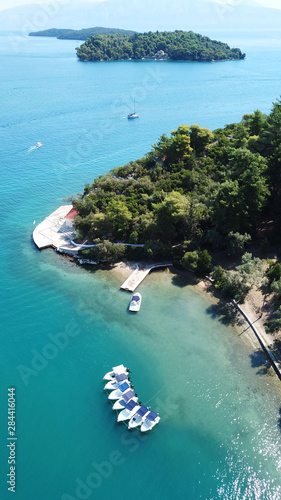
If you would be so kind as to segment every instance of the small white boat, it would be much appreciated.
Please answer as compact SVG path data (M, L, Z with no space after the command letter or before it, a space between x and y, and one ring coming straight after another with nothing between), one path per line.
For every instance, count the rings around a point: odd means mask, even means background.
M130 373L130 370L127 368L122 364L115 367L113 367L112 371L108 372L103 378L103 380L113 380L117 374L118 375L119 375L123 373Z
M130 385L126 382L124 382L116 389L111 392L108 397L109 400L113 400L121 398L124 392L126 392L129 388L130 390Z
M141 426L141 432L145 432L151 430L160 420L159 414L156 413L152 411L147 414L145 419Z
M113 410L123 410L128 402L131 400L136 401L138 400L137 394L135 394L133 390L128 390L122 395L121 399L120 397L117 401L116 400L112 407Z
M140 309L142 298L140 293L135 293L132 298L129 307L129 311L133 311L136 312L140 310Z
M42 143L41 142L37 142L36 147L38 148L42 146Z
M129 430L130 429L134 428L142 424L146 417L146 416L149 412L149 408L145 406L141 406L136 413L130 420L128 426Z
M128 420L137 412L140 407L140 404L132 400L130 400L126 405L125 409L122 410L119 414L117 420L119 422Z
M135 99L134 102L134 112L129 114L127 117L129 119L134 119L139 117L140 116L136 113L135 108Z
M122 375L117 375L116 378L110 381L108 381L104 387L104 390L111 390L111 391L118 388L123 382L128 382L126 383L130 384L130 380L128 378L126 374L120 374Z

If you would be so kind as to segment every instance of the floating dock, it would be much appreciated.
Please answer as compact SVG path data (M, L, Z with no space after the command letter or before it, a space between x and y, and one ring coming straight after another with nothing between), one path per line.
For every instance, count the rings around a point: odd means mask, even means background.
M158 268L169 267L173 265L172 263L156 263L158 264L147 265L149 266L140 267L138 266L120 287L121 289L126 290L132 292L134 292L136 289L141 283L149 273L152 269Z

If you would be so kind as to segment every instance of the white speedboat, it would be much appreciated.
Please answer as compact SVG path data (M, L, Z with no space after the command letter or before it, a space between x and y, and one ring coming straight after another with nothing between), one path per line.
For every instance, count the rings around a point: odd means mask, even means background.
M130 420L128 426L129 430L130 429L134 428L142 424L143 421L145 420L146 416L149 412L149 408L145 406L141 406L136 413Z
M119 387L119 385L126 381L129 383L130 383L127 374L119 374L121 375L116 375L116 377L112 380L107 382L105 386L104 385L104 390L113 390Z
M113 380L117 374L119 375L123 373L130 373L130 370L127 368L122 364L112 368L114 369L103 376L103 380Z
M114 390L109 394L108 399L111 400L119 399L122 397L123 393L130 389L130 385L126 382L123 382L118 388Z
M130 400L126 405L125 409L122 410L119 414L117 420L118 422L128 420L137 412L140 407L140 404L132 400Z
M122 395L121 399L120 397L117 401L116 400L112 407L113 410L123 410L128 402L131 400L136 401L138 400L137 394L135 394L133 390L128 390Z
M141 432L145 432L152 429L160 420L159 414L156 413L152 411L150 411L146 416L146 417L141 426Z
M129 306L129 310L132 311L136 312L140 310L140 309L142 298L140 293L135 293L132 298Z

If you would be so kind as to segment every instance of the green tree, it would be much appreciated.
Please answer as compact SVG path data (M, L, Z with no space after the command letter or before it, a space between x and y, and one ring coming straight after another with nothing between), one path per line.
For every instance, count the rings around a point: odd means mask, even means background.
M246 244L250 243L252 237L248 234L241 234L237 232L235 234L232 230L228 235L228 242L231 255L232 254L237 254L241 253L242 254L244 250Z
M281 305L276 312L275 315L275 317L270 320L265 326L266 331L270 333L273 333L281 330Z
M157 230L159 235L163 241L171 241L180 233L183 226L184 221L188 214L190 204L188 199L184 196L177 192L174 191L165 197L164 201L158 204L153 204L154 210L156 217Z
M210 144L214 139L214 134L207 128L202 128L198 125L191 125L190 130L191 147L199 154L203 152L208 144Z
M277 262L271 266L270 267L267 272L266 275L270 283L272 283L275 281L279 281L281 278L281 263Z
M108 207L106 213L106 221L108 225L111 229L113 235L117 238L122 238L126 237L129 232L131 220L132 220L132 215L127 206L125 202L119 199L114 199L109 202Z
M276 300L280 300L281 296L281 278L277 279L279 280L274 280L271 285L271 289L275 294L275 296Z
M224 284L224 279L226 274L226 270L221 266L219 265L214 267L214 271L211 274L212 277L214 281L214 285L216 289L220 290L223 288Z
M265 126L266 122L266 115L262 114L259 110L257 110L252 114L245 115L243 116L243 120L247 125L248 129L251 136L258 136L263 130Z
M199 256L197 251L188 251L190 252L186 252L181 260L181 263L182 267L188 270L193 270L194 272L197 268Z
M199 251L198 254L198 258L196 270L197 273L202 276L207 274L210 272L212 263L212 258L211 256L206 249L205 250Z

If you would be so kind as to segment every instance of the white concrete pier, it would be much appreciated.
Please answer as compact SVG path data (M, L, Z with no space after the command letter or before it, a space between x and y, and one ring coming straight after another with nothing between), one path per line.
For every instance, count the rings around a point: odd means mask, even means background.
M33 241L39 249L50 247L52 247L59 251L64 251L76 254L78 251L79 247L75 247L71 242L75 228L73 224L73 219L66 217L73 208L72 205L65 205L60 207L41 222L33 231Z
M172 263L156 263L158 264L153 264L145 266L141 268L138 266L120 287L122 289L132 292L134 292L136 289L149 273L152 269L164 267L169 267L173 265Z

